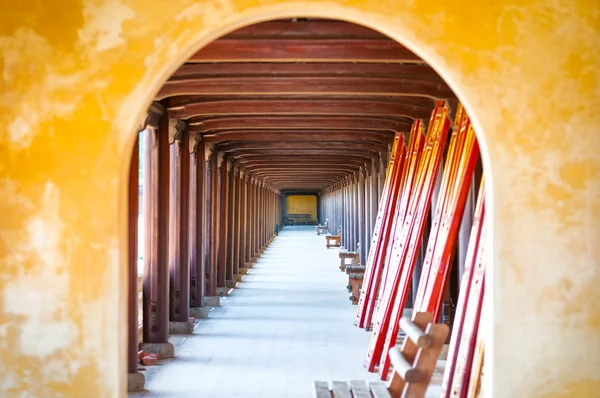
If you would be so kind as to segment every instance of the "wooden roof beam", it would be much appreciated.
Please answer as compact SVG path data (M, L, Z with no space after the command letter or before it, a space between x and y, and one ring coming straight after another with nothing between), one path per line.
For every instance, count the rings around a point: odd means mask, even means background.
M380 62L408 63L424 63L420 58L400 44L390 39L348 39L296 38L256 39L237 38L229 39L225 37L214 41L207 45L191 57L187 62L247 62L251 61L270 62Z
M231 115L227 116L211 116L200 118L193 118L189 120L188 127L189 131L200 132L213 132L244 129L279 129L342 130L351 129L396 132L405 132L410 131L412 123L408 118L397 118L392 116L382 117L376 117L340 115L313 116L309 115L277 115L273 116L265 115Z
M332 99L319 97L310 99L288 99L272 97L265 97L261 99L201 100L173 105L168 108L172 118L187 119L204 115L208 116L223 115L269 115L280 114L285 115L304 114L315 115L342 114L367 116L400 116L412 119L424 119L428 120L433 108L400 101L356 99Z
M236 96L249 95L291 95L295 94L316 95L332 95L341 94L351 96L371 95L380 96L393 96L406 97L417 96L429 98L432 100L450 98L454 97L454 93L445 83L406 77L373 77L368 75L357 77L292 77L288 76L274 77L213 77L199 78L195 77L174 79L166 82L157 95L158 100L173 96L188 95L200 95L205 96L228 95Z

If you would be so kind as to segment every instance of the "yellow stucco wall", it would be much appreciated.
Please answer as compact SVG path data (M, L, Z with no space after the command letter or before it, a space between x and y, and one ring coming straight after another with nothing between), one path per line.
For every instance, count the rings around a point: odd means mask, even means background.
M459 95L475 121L483 148L492 209L491 259L493 263L487 287L492 296L487 309L493 309L488 335L486 383L496 397L595 397L600 389L600 269L600 173L600 75L600 4L591 0L426 1L422 0L210 0L52 0L32 2L2 1L0 16L0 396L13 396L20 392L29 396L108 397L125 394L125 265L126 233L125 201L128 158L143 111L166 78L191 54L215 37L240 26L276 17L315 16L343 19L373 27L402 42L434 66Z
M286 195L286 214L309 214L311 218L309 221L317 221L317 200L316 196L312 195Z

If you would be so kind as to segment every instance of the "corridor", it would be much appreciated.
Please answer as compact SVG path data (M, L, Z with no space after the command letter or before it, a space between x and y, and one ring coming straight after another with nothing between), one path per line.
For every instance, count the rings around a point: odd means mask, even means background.
M362 365L370 334L352 325L357 310L348 300L348 292L344 289L348 277L337 268L339 262L337 249L326 249L323 236L316 235L314 226L294 226L283 229L251 269L240 284L211 311L208 318L197 320L193 336L171 336L170 340L175 346L175 359L162 360L159 366L149 367L144 371L146 378L146 391L139 393L131 393L131 397L179 396L184 397L311 397L313 380L378 380L377 374L368 372Z

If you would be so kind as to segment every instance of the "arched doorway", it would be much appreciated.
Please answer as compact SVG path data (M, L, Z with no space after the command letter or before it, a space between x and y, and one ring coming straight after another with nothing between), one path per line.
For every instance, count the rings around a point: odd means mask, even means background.
M561 10L530 5L518 9L478 4L464 10L458 1L441 5L356 2L352 4L271 0L257 5L238 0L207 5L178 0L162 5L75 6L56 19L52 3L26 10L12 4L0 18L3 39L0 45L4 57L2 139L5 154L2 173L3 213L12 215L1 222L6 241L2 250L2 323L7 333L0 354L6 369L3 389L42 395L50 388L58 394L106 396L124 391L126 256L125 200L129 156L142 114L165 79L192 53L221 34L252 22L301 15L342 19L372 27L401 42L431 64L456 92L477 124L489 183L488 193L493 207L491 300L493 315L488 365L492 372L487 384L497 396L568 394L582 396L598 389L598 364L588 354L599 349L596 245L600 215L590 200L599 189L600 163L596 157L598 116L592 110L599 103L594 84L600 64L596 42L599 30L593 19L596 7L580 0ZM556 341L578 342L567 351L556 346ZM56 372L45 365L50 361L62 370ZM525 354L528 361L514 361Z

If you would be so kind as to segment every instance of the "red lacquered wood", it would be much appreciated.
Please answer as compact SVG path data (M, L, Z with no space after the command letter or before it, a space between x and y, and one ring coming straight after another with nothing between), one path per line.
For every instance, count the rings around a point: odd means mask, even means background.
M366 306L365 303L369 301L371 297L373 276L376 272L374 269L378 261L378 256L380 252L380 246L386 244L389 230L387 221L389 217L390 210L394 189L391 185L395 182L398 171L398 164L400 160L399 152L402 148L402 136L398 133L395 137L390 158L386 179L381 198L370 250L367 262L363 283L363 288L360 295L355 323L360 327L365 327L364 319Z
M421 158L416 178L417 183L414 188L414 194L411 198L409 210L401 226L402 232L398 234L400 238L396 240L389 260L394 262L390 270L381 299L365 364L369 370L373 371L381 356L388 323L391 316L392 304L399 278L401 268L409 248L407 244L413 231L422 231L424 224L422 214L428 209L434 181L434 176L438 169L449 126L449 122L447 118L447 109L443 101L438 101L430 122L424 152Z
M475 267L478 250L485 211L483 188L484 184L482 179L478 196L467 252L465 266L460 287L460 292L457 303L447 360L446 368L443 379L441 396L446 398L450 397L450 391L449 387L453 380L459 344L463 328L466 308L469 301L471 284Z

